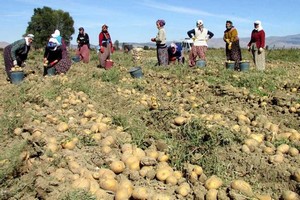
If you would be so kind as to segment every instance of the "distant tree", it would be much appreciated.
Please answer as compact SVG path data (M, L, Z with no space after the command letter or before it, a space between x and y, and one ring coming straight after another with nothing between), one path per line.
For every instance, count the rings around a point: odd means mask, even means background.
M150 49L149 46L144 46L143 50L144 49L145 50L149 50Z
M120 49L119 46L120 45L118 40L117 39L114 43L114 46L115 50L119 50Z
M40 48L45 46L47 40L55 30L56 29L60 30L61 34L62 38L63 37L67 44L69 44L72 39L71 35L74 34L74 22L72 18L69 14L68 12L65 12L61 10L54 10L49 7L44 7L42 8L36 8L35 7L33 17L32 15L31 20L28 24L28 26L26 30L26 34L31 33L35 35L34 42L34 47L36 48Z

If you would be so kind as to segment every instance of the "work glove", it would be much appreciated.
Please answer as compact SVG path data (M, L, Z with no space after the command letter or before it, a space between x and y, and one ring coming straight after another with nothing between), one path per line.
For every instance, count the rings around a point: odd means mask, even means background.
M156 38L151 38L152 43L153 42L156 42Z
M262 53L264 50L261 46L259 49L259 53Z
M45 57L43 65L44 67L48 67L48 61Z
M227 41L225 42L229 44L230 42L230 40L229 39L224 40Z
M14 66L17 66L17 60L14 60L13 63Z
M192 39L194 42L196 39L196 37L193 36Z
M249 45L248 47L248 51L250 52L251 51L251 47Z
M228 49L231 50L232 48L232 43L229 43L228 45Z

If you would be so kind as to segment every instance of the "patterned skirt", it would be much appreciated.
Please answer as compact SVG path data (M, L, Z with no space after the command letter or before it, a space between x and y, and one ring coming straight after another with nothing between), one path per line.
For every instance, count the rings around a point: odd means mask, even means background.
M228 44L226 44L226 54L227 60L234 61L235 61L235 69L238 70L239 68L239 63L242 59L241 51L239 43L239 41L235 41L237 42L233 42L232 45L231 50L228 49Z
M157 47L157 53L158 65L168 65L169 60L168 55L168 51L167 46L165 47Z
M198 57L202 60L206 60L206 56L207 46L193 46L190 52L189 57L189 66L191 67L195 66L197 58Z
M70 69L72 62L69 58L68 56L67 56L63 58L54 66L56 70L57 74L61 74L62 73L66 74L66 72Z

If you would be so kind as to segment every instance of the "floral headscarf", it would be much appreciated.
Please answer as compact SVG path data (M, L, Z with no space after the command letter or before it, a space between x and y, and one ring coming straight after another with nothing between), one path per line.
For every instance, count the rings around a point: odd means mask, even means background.
M165 25L165 21L161 19L162 20L158 20L155 22L161 26L159 27L163 27Z

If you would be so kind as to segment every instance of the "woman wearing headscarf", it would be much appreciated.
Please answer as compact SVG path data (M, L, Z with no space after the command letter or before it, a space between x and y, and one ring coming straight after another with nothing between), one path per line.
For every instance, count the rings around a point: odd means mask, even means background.
M83 27L80 27L79 29L79 33L77 39L78 47L76 52L76 56L77 56L85 63L89 63L90 59L90 50L89 35L86 33L85 32Z
M6 73L7 73L7 79L10 80L10 77L11 69L16 66L25 67L26 65L26 63L25 62L28 56L29 51L34 38L34 35L32 34L28 34L25 38L18 40L11 44L5 47L3 53L4 60Z
M251 39L249 43L248 44L248 50L251 51L253 58L253 60L258 70L265 70L265 50L264 52L265 44L265 33L262 26L261 21L258 21L258 20L254 22L254 28L251 34Z
M166 42L166 33L164 28L165 24L165 21L163 20L158 20L157 19L156 24L158 31L157 35L155 38L151 38L152 43L153 42L156 42L157 49L157 53L158 65L168 65L168 52Z
M175 64L177 59L178 63L184 63L184 57L182 55L182 48L181 46L174 43L171 43L169 47L168 48L168 54L169 60L169 64Z
M196 62L197 56L202 60L206 61L206 53L208 45L207 46L207 41L213 37L215 35L214 34L204 27L203 21L202 20L198 20L196 23L196 28L191 30L187 32L188 36L193 39L194 43L189 55L189 66L191 67L195 66Z
M47 68L55 67L55 66L62 58L62 52L61 48L59 48L60 45L57 39L55 38L50 38L46 46L44 53L44 76L47 75Z
M111 37L108 31L108 27L105 23L102 27L102 30L99 35L99 44L100 50L98 54L99 61L100 63L100 67L105 67L106 60L109 60L110 58L111 53L113 53L113 46Z
M226 21L226 30L224 31L224 35L223 39L226 44L225 48L227 60L230 61L235 61L235 70L239 70L239 63L242 59L241 50L239 42L238 32L236 28L234 27L232 22L230 21Z
M66 74L66 72L70 69L72 62L70 58L69 59L69 54L68 52L66 43L64 39L60 34L60 32L59 30L55 30L55 31L51 36L57 40L58 42L58 47L61 51L61 59L54 65L57 74Z

